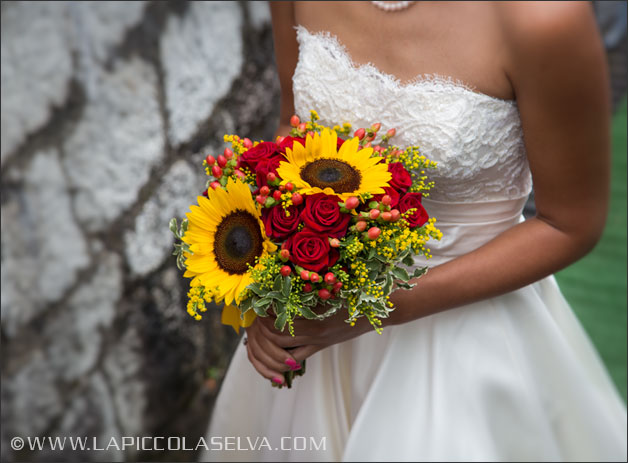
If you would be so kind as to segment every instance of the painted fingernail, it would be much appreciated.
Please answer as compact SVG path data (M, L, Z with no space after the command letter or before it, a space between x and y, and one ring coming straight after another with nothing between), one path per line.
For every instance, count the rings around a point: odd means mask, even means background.
M283 384L283 379L279 377L273 377L272 380L274 382L277 384Z
M291 358L289 358L285 360L285 364L291 368L295 368L294 367L299 364L294 360Z
M297 364L290 366L290 368L292 371L299 370L301 369L301 365L297 363Z

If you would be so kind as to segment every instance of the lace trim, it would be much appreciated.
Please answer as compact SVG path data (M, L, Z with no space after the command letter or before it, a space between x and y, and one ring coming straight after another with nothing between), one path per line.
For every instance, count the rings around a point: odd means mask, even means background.
M516 100L505 99L490 95L477 90L477 88L459 79L435 73L423 73L419 74L412 79L406 82L402 82L399 78L394 75L381 70L371 62L363 63L356 63L351 56L346 47L338 38L337 36L328 31L322 31L312 32L300 24L295 27L297 34L297 38L300 44L302 43L302 36L305 35L326 40L330 51L346 62L350 68L358 72L368 71L375 75L382 80L399 89L410 89L430 84L455 88L473 95L489 99L501 103L513 106L517 104Z

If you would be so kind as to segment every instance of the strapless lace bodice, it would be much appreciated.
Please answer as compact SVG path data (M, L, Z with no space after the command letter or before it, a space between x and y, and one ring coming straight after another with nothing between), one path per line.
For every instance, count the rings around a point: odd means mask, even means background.
M297 34L300 47L299 58L293 78L295 110L300 117L308 117L310 108L317 110L324 124L332 125L349 121L355 128L368 126L374 122L381 122L385 128L397 127L397 135L393 141L400 146L419 145L423 154L438 163L437 170L428 172L436 185L429 196L434 200L452 202L479 202L521 198L528 195L531 189L531 178L526 158L518 109L515 102L499 99L475 91L462 83L438 76L420 76L408 85L368 64L359 66L354 63L342 44L328 33L313 33L298 25Z

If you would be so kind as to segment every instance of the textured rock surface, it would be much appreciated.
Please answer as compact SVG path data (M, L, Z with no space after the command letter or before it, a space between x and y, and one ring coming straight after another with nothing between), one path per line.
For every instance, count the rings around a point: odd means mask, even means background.
M201 159L222 147L222 134L237 132L268 140L276 124L278 89L273 59L268 7L265 2L2 2L2 20L1 313L1 461L195 461L195 451L145 452L136 449L97 451L11 450L9 442L13 436L94 436L101 447L123 436L186 436L190 443L204 435L215 395L236 340L234 332L220 324L218 310L198 324L185 313L187 285L171 256L172 237L167 227L170 217L182 217L204 187Z

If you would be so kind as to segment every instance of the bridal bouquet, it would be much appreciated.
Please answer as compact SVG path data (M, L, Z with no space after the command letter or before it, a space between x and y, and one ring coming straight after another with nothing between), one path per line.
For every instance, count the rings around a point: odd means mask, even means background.
M410 288L409 280L424 274L425 267L410 273L400 264L411 266L415 255L430 256L425 244L431 238L440 239L441 234L421 204L422 195L433 186L426 180L425 169L434 168L435 163L425 158L415 145L402 149L389 143L396 131L393 127L377 140L381 125L358 129L350 137L351 125L328 127L319 124L316 112L312 110L310 122L303 122L293 115L291 136L280 137L274 142L255 142L232 134L224 137L232 146L216 157L208 156L203 163L208 176L207 187L180 225L173 218L169 226L177 239L174 252L179 266L191 280L187 312L199 321L209 302L224 303L222 321L237 330L250 325L256 316L275 316L275 328L294 334L293 320L298 317L320 320L345 310L347 324L354 325L357 317L366 317L376 331L381 332L381 321L394 309L388 299L393 287Z

